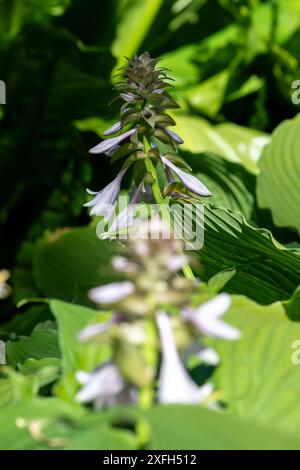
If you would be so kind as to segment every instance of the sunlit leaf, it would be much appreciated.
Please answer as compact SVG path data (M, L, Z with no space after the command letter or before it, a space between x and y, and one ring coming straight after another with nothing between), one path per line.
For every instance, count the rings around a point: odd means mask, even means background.
M281 227L294 227L300 234L300 195L299 191L300 169L299 151L300 139L300 116L297 117L282 124L274 131L271 143L265 149L259 162L260 172L257 181L257 195L260 208L270 208L275 224Z
M240 329L242 333L241 339L235 342L215 341L214 346L222 358L222 363L216 373L216 384L222 394L222 398L226 404L226 412L258 425L270 426L275 430L299 437L300 421L299 409L297 404L300 385L299 369L292 359L293 350L292 346L294 341L300 338L300 325L290 321L286 316L284 308L279 302L266 307L260 306L244 297L234 297L230 312L226 316L226 320Z

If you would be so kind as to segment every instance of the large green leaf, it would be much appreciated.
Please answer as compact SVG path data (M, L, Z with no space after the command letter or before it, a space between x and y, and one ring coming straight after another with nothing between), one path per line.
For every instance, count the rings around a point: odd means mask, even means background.
M75 377L76 371L80 369L87 371L93 370L100 364L110 357L110 350L107 346L99 344L91 344L83 345L79 342L77 337L80 330L90 322L94 323L103 321L107 319L107 314L103 313L97 313L97 311L83 306L71 304L53 299L50 303L50 308L58 323L59 342L62 356L62 376L60 382L56 385L55 390L56 395L66 400L73 401L75 394L79 387Z
M201 41L185 44L181 47L169 51L162 56L162 65L169 69L170 76L175 80L176 86L171 92L175 94L179 99L189 93L190 89L199 85L201 90L201 80L216 73L215 67L219 70L223 70L227 67L229 62L236 56L236 52L241 41L240 28L238 24L232 23L222 29L215 32L207 37L204 37ZM202 99L206 100L205 95Z
M237 418L218 412L208 410L198 406L165 406L155 407L147 414L152 427L152 444L150 448L168 450L166 449L179 450L183 449L206 450L234 450L257 449L300 449L300 441L287 435L275 431L270 428L265 428L250 424Z
M108 279L112 278L112 271L108 263L116 249L115 243L99 240L96 235L96 227L85 227L55 233L40 242L36 251L34 262L34 272L36 282L39 288L47 297L60 299L74 302L87 303L88 301L86 294L88 289L104 282Z
M65 402L52 398L42 399L28 400L14 406L11 406L1 410L0 421L0 449L5 450L19 450L40 449L44 447L42 444L32 438L27 428L21 428L16 425L16 419L33 420L42 419L46 421L49 419L50 424L60 419L73 420L81 418L84 414L81 408L72 406Z
M221 156L229 161L242 164L248 171L255 174L259 171L257 163L264 145L269 141L269 137L265 134L256 130L239 126L239 125L231 123L220 124L216 126L212 126L209 122L201 118L184 115L177 113L173 113L177 124L175 130L184 139L183 149L194 153L208 152L212 152Z
M264 150L261 158L259 162L260 172L257 181L257 196L260 207L270 209L274 220L275 224L281 227L291 227L296 228L300 234L300 195L299 191L300 171L299 146L300 144L300 114L296 118L284 122L274 131L271 142Z
M230 292L244 294L261 303L269 303L279 300L286 300L290 298L299 283L300 257L297 250L285 248L273 240L270 232L250 226L240 214L212 204L205 203L205 216L204 221L205 232L204 247L199 253L204 270L198 273L205 281L220 271L228 269L236 269L236 274L229 282L227 286ZM104 241L99 241L96 237L94 228L75 229L53 241L43 242L36 258L36 268L35 272L38 285L46 295L69 300L81 299L82 303L87 301L86 292L90 287L103 284L112 279L110 263L111 254L115 248L115 244ZM203 221L198 219L199 229L203 226Z
M223 206L232 210L236 210L243 214L249 221L252 217L255 203L253 194L255 186L255 177L242 167L244 166L234 163L228 162L221 157L213 154L197 154L185 153L183 156L193 170L194 174L208 187L212 194L209 202Z
M191 106L200 113L211 118L215 118L221 109L224 103L233 101L244 97L259 90L263 85L263 80L256 75L252 75L241 84L237 82L231 90L230 84L234 77L235 68L233 66L219 72L200 84L189 89L186 93L186 98Z
M223 360L215 375L217 387L222 393L222 398L226 403L228 413L233 414L250 422L268 426L275 430L280 430L300 438L300 411L298 406L300 387L300 380L299 367L292 362L292 346L294 341L300 338L300 325L292 322L286 317L284 308L279 302L266 307L257 304L244 297L234 297L230 311L226 316L226 320L240 329L242 333L240 341L228 342L219 340L212 343Z
M16 341L8 341L6 347L7 363L15 368L19 363L21 364L28 359L42 359L46 357L55 358L59 358L60 356L57 339L57 330L50 328L36 328L31 335L32 336Z
M45 419L55 416L66 419L72 419L79 413L75 408L75 413L70 405L53 398L51 398L46 400L38 399L25 402L16 406L11 406L1 410L0 423L0 449L5 450L21 450L41 449L43 446L38 442L33 439L28 430L29 429L17 427L16 420L22 418L26 420Z
M77 339L78 332L88 323L91 318L95 317L96 311L89 308L78 305L68 304L68 303L55 300L50 301L50 307L58 323L59 339L60 349L61 347L63 373L66 374L75 370L77 366L77 355L80 344Z
M15 337L26 336L30 335L37 324L48 320L51 318L51 314L49 308L47 304L31 304L26 310L25 312L19 313L19 312L14 315L11 320L1 325L0 332L0 336L3 332L4 337L10 336Z
M192 107L198 111L209 117L215 117L221 108L224 100L226 89L230 75L230 69L225 69L213 76L203 82L195 87L191 88L187 93L187 98Z
M194 63L194 59L196 52L196 44L189 44L177 49L169 52L163 55L161 65L169 70L170 75L176 83L176 88L171 91L176 93L177 89L185 88L189 86L194 85L198 82L199 72L199 67Z
M264 84L264 80L255 74L245 77L245 66L242 60L235 60L234 57L230 66L209 77L201 83L187 89L184 96L192 108L201 114L210 118L216 118L219 113L225 104L245 97L260 90Z
M294 321L300 321L300 287L297 287L297 288L293 294L293 296L288 300L283 302L283 305L285 309L285 311L289 318Z
M88 415L86 411L77 405L71 405L63 401L51 398L27 401L15 406L11 406L1 411L0 422L0 450L21 450L70 449L81 450L134 449L136 445L136 439L132 432L110 426L104 413L99 413L94 416ZM42 430L43 439L39 433L29 433L28 424L41 421L45 424ZM21 427L22 422L27 426ZM55 441L60 445L56 446Z
M40 360L32 359L27 359L24 363L19 365L19 369L23 374L27 376L34 375L38 382L39 388L49 384L53 383L59 376L60 367L61 363L60 359L51 357L46 357Z
M80 421L80 428L72 430L69 434L66 449L71 450L108 450L137 449L137 439L135 434L131 431L119 428L109 424L108 417L105 413L100 413L92 415L88 415ZM116 412L116 417L118 416Z
M18 372L7 366L1 368L0 389L0 403L1 411L5 406L14 405L32 399L36 396L40 388L52 383L58 378L60 363L59 359L53 358L45 358L40 360L28 359L22 364L24 365L19 364L19 368L22 373Z
M37 377L33 375L25 376L7 366L3 366L5 367L1 367L0 386L0 402L1 414L5 406L13 405L32 399L36 396L39 386L39 382Z

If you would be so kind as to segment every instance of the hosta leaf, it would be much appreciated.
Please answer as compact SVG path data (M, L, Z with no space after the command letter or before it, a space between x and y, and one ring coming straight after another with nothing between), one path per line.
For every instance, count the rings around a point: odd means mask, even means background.
M216 274L211 278L209 279L207 284L209 288L212 292L216 294L220 292L225 286L234 275L235 277L236 271L235 269L230 269L228 270L220 271L220 272Z
M0 382L0 401L1 415L5 406L20 403L20 402L34 398L37 393L39 386L37 378L33 375L29 376L25 376L16 371L11 368L6 366L2 366L0 370L1 371Z
M58 324L59 343L62 357L62 379L56 387L55 393L61 398L73 401L75 394L79 387L75 377L75 372L80 369L87 371L93 370L100 364L109 358L110 350L106 347L101 345L95 344L82 345L77 338L79 331L91 321L97 318L97 322L106 321L107 315L83 306L71 304L53 299L50 303L50 308L56 319Z
M38 440L34 440L26 427L22 428L16 426L17 419L21 419L29 421L42 419L51 426L47 426L47 436L50 428L50 432L54 424L60 420L73 421L71 420L81 419L84 414L83 410L77 406L72 406L67 403L54 398L48 398L46 399L37 399L24 401L17 405L11 406L1 410L0 421L0 449L5 450L26 450L47 448L44 443L38 442ZM57 432L53 431L55 437Z
M219 68L224 69L235 55L240 43L241 31L239 25L235 23L232 23L204 38L200 42L185 44L179 48L169 51L162 56L162 65L170 70L169 74L176 81L176 86L172 92L177 95L177 90L179 89L178 97L182 96L181 88L189 90L189 87L199 84L202 80L202 76L206 77L211 75L215 72L214 59L217 63Z
M293 296L288 301L284 301L283 304L286 313L288 317L292 320L296 321L300 321L300 287L298 287L293 294Z
M54 300L50 302L51 310L55 316L58 323L59 339L60 348L61 348L63 372L66 374L76 368L77 364L76 358L79 345L79 343L76 336L81 329L87 324L90 319L94 317L97 312L89 308L78 305L69 304L61 301Z
M225 287L231 292L244 294L260 303L266 304L280 300L286 300L290 298L299 283L300 257L294 249L286 249L275 241L270 232L250 226L240 214L212 205L206 204L204 215L205 224L204 241L204 247L199 253L204 270L204 279L207 280L221 270L236 269L236 273ZM201 225L201 219L197 222ZM203 278L203 273L199 273Z
M99 413L93 416L89 415L87 411L77 405L71 405L61 400L53 398L39 399L29 400L13 407L11 406L1 411L0 422L0 449L11 450L49 450L54 449L81 450L134 449L136 445L136 439L132 432L114 427L109 424L105 413ZM19 422L27 424L41 421L45 424L42 433L42 439L40 434L30 433L27 426L21 427Z
M71 430L68 436L68 440L66 448L68 450L76 450L80 449L85 450L104 450L111 449L115 450L126 449L137 449L137 442L136 435L131 431L119 428L110 425L107 418L109 417L104 413L98 413L93 415L88 415L81 420L80 421L80 428Z
M195 44L189 44L173 51L171 51L163 55L161 64L165 67L170 70L169 74L176 82L176 89L174 89L174 93L179 88L188 86L197 83L199 75L199 70L197 66L193 60L195 56L196 48Z
M255 186L255 178L241 165L229 162L225 160L221 157L213 154L198 154L184 153L184 158L192 168L195 175L208 187L212 194L210 201L216 204L221 205L232 210L237 210L245 216L249 221L252 217L255 203L253 194Z
M23 374L28 376L35 375L38 381L39 386L42 387L53 382L58 378L61 361L57 358L50 358L46 357L38 360L34 359L28 359L21 365L19 365L19 369Z
M97 285L105 282L112 277L112 271L108 263L116 249L115 243L99 240L96 235L96 227L85 227L83 228L76 228L69 231L53 234L39 243L34 262L34 271L37 285L44 295L51 298L58 298L65 300L73 301L78 300L82 303L87 303L88 299L86 293L88 289Z
M248 224L241 214L205 202L205 231L204 248L199 253L204 270L199 272L200 277L206 280L223 270L236 269L236 274L228 283L226 287L233 293L240 293L248 296L261 303L269 303L279 300L286 300L290 298L299 283L300 261L297 250L285 248L274 241L270 232L262 229L257 229ZM46 295L68 299L78 299L80 291L82 303L87 301L86 291L93 286L103 284L112 279L111 273L110 260L115 244L98 240L93 227L75 229L63 235L53 242L43 242L36 260L36 277L40 287ZM203 220L198 220L200 230Z
M261 154L263 148L269 140L268 136L262 132L247 128L231 123L220 124L216 126L212 126L209 122L201 118L174 113L174 117L177 123L175 130L182 138L185 141L181 148L193 153L212 152L221 156L229 161L242 164L248 171L255 174L259 171L257 163Z
M191 88L187 93L186 97L189 102L193 108L209 117L215 117L220 110L222 106L224 100L226 88L230 76L230 72L229 68L222 71L211 77L195 87Z
M275 431L269 427L264 428L259 426L250 424L236 417L229 416L223 413L212 411L205 409L200 406L173 406L155 406L148 414L149 419L152 429L152 449L168 449L227 450L231 449L235 450L256 449L300 449L300 440Z
M300 195L299 191L300 171L299 146L300 144L300 114L296 118L284 122L277 127L272 136L271 143L264 150L261 158L259 162L260 172L257 181L257 193L258 203L260 207L270 209L274 220L275 224L281 227L294 227L300 234Z
M230 92L226 97L226 102L230 102L244 97L248 95L257 91L262 88L264 84L264 80L259 77L256 75L251 75L243 84L241 87L235 90Z
M9 333L18 336L26 336L30 335L37 324L44 321L48 320L51 315L48 305L39 303L35 305L31 304L26 310L25 312L15 314L10 321L2 325L1 326L0 330L6 333Z
M232 307L226 317L226 321L240 329L242 333L241 339L235 342L213 341L214 346L222 359L222 362L215 375L217 387L221 390L223 399L227 405L227 412L251 422L262 425L270 426L273 430L279 430L300 437L300 413L298 403L299 399L300 381L299 367L292 362L292 345L294 341L300 339L300 325L294 323L287 319L284 308L279 302L268 306L261 306L243 297L234 297Z
M60 356L57 339L57 331L52 329L37 329L32 332L31 336L17 341L8 341L6 347L7 363L15 368L19 363L21 364L28 359L42 359L45 357L59 358Z

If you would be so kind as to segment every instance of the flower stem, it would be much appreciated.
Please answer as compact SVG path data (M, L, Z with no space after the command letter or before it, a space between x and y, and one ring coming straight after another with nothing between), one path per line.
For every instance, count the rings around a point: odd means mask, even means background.
M153 194L155 201L159 206L163 219L169 223L171 223L170 221L169 214L165 205L164 198L162 194L159 186L157 173L155 168L150 157L147 156L145 160L145 164L147 171L151 174L153 178L152 187ZM189 280L195 280L194 274L189 264L183 266L182 270L185 277ZM144 148L146 154L150 148L148 140L144 137Z
M153 371L153 375L154 377L157 366L157 333L156 324L154 318L150 317L145 320L145 325L147 341L145 343L143 347L143 353L148 365L150 366ZM141 408L145 410L150 408L153 402L154 391L153 390L152 381L142 388L140 392L139 403Z
M195 280L195 277L193 272L189 264L188 263L184 265L182 269L183 273L186 278L187 279L193 281Z
M158 356L157 347L157 330L154 317L150 317L145 320L147 336L146 334L147 340L143 347L144 356L147 362L153 370L153 381L142 387L139 393L139 406L142 413L150 409L154 400L154 382L157 365ZM141 449L146 448L150 441L151 433L150 425L146 418L143 415L137 420L136 429L139 447Z
M151 175L153 177L153 181L151 185L154 197L155 200L157 204L164 206L164 199L161 193L161 192L158 181L157 174L156 170L149 156L147 156L145 160L145 165L147 170ZM147 152L148 151L150 147L146 139L144 140L144 144L145 152Z

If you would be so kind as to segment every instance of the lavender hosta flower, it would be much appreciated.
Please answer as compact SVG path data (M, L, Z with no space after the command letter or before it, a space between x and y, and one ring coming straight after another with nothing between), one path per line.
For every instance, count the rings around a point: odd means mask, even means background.
M127 93L121 93L120 95L123 99L125 101L129 103L133 101L135 101L136 97L135 95L129 92Z
M135 263L131 262L126 258L122 256L117 256L113 258L111 263L116 272L131 274L135 274L139 271L139 266Z
M135 288L133 283L129 281L125 281L121 282L118 282L94 288L89 291L89 296L92 301L98 304L107 305L111 304L116 303L134 293Z
M109 157L113 157L115 154L120 148L120 146L119 145L115 145L106 152L105 151L105 155Z
M184 142L180 136L173 131L172 130L164 129L167 134L172 137L177 144L183 144Z
M225 293L223 293L208 301L195 310L189 309L184 312L184 316L193 324L198 328L201 333L214 337L230 340L236 340L240 338L241 334L238 329L224 322L224 321L219 318L226 313L231 304L231 299L229 295Z
M183 268L187 263L187 259L185 255L176 255L174 256L168 260L167 264L167 268L172 272L176 272Z
M117 132L121 129L121 123L122 122L118 121L109 128L103 132L103 136L104 134L105 136L113 134Z
M89 325L80 331L77 337L79 341L84 342L88 341L96 337L101 335L109 330L113 325L117 324L120 320L120 316L116 314L114 314L110 319L101 323L90 325Z
M96 409L117 404L132 403L136 400L136 394L133 388L128 388L115 364L111 363L106 363L98 369L89 373L82 371L78 371L76 375L77 381L83 386L76 396L76 401L80 403L88 403L93 402Z
M86 207L92 207L91 211L91 215L103 215L106 222L109 220L114 212L120 191L121 187L122 180L128 168L123 168L114 180L102 190L98 192L94 192L87 190L89 194L96 196L88 202L83 205Z
M192 175L180 169L169 160L163 156L160 157L165 166L172 170L181 180L186 187L192 192L201 196L211 196L212 194L208 189L199 179Z
M175 403L178 404L191 404L200 403L208 399L211 395L213 391L213 386L209 384L199 387L190 377L184 367L177 352L172 330L171 320L167 314L163 312L158 312L156 319L161 341L162 355L162 362L160 371L158 397L160 403L169 404Z
M118 215L113 221L109 228L109 231L102 234L100 238L105 239L112 237L117 233L122 231L131 226L134 220L135 211L136 207L136 203L138 202L142 187L142 183L137 187L136 187L134 191L131 199L127 207L121 211Z
M116 137L107 139L103 141L88 151L92 154L97 154L106 153L108 152L119 144L119 143L136 133L136 129L134 128L133 128L120 135Z

